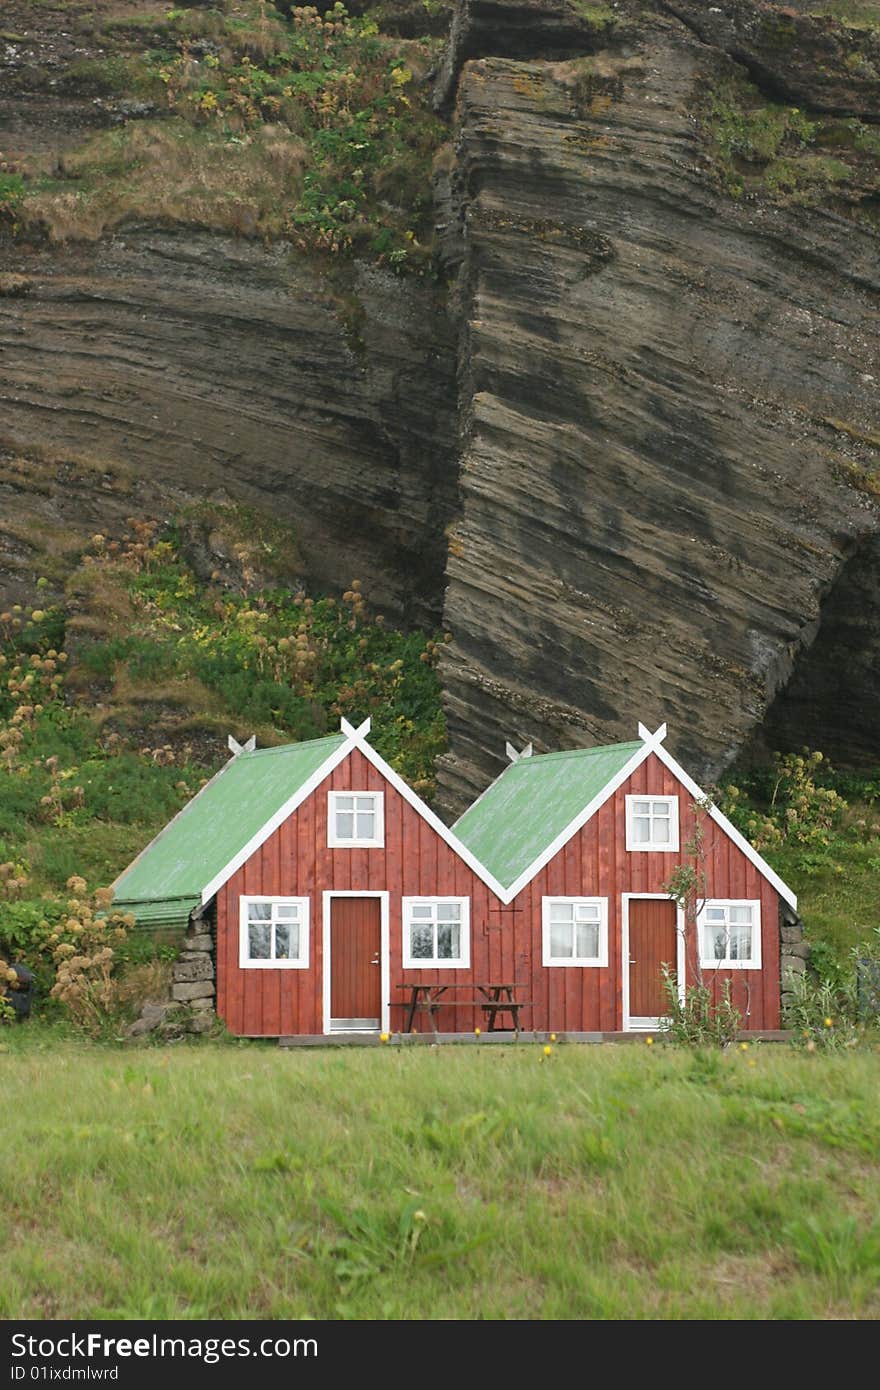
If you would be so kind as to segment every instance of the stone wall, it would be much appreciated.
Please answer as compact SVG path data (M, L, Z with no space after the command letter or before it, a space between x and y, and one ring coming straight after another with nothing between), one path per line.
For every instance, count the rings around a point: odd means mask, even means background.
M180 1037L185 1033L198 1034L208 1032L215 1023L216 975L215 927L212 908L197 908L191 915L190 922L173 968L169 999L149 1001L144 1005L140 1016L129 1028L127 1036L133 1040L154 1032L165 1041Z
M793 977L805 973L810 953L810 945L804 939L803 923L798 915L783 904L780 911L780 985L784 1027L784 1014L787 1007L793 1000L792 991Z

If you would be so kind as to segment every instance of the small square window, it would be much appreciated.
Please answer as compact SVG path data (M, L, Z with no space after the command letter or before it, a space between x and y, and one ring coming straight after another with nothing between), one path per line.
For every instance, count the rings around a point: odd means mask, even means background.
M305 898L295 899L275 899L267 897L241 897L240 902L240 935L239 964L241 968L308 968L309 961L308 952L309 900Z
M384 797L382 792L329 792L328 797L328 847L348 848L380 848L384 846Z
M548 966L608 966L607 899L545 898L542 903L543 931L543 965Z
M759 969L761 965L761 926L759 901L739 901L713 900L705 903L698 917L698 925L700 948L700 968L705 969Z
M676 852L679 847L678 797L645 797L628 795L626 799L626 848L630 851Z

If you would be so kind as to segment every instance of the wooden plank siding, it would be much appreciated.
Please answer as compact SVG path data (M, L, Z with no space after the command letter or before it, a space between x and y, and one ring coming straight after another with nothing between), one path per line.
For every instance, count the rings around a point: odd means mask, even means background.
M402 896L461 896L470 898L471 964L469 971L442 971L444 982L517 981L521 997L533 1002L520 1021L526 1029L563 1032L612 1032L622 1029L621 894L659 892L685 853L630 853L625 848L625 795L678 795L681 847L694 835L694 803L672 773L652 754L510 904L504 905L356 748L301 807L283 823L219 891L217 905L217 1010L233 1033L246 1036L313 1035L323 1033L323 892L390 892L390 1000L396 1004L403 998L399 983L438 976L441 972L402 970ZM717 990L728 977L746 1029L770 1030L779 1028L779 899L775 890L719 827L702 816L710 897L761 899L762 971L708 972ZM242 970L239 966L239 899L246 894L306 897L310 900L310 967L306 970ZM546 895L608 897L609 959L607 968L542 966L542 898ZM327 794L330 789L383 791L385 800L385 846L380 849L328 849L327 844ZM470 1006L443 1010L442 1032L468 1032L484 1023L480 1011ZM697 965L696 942L688 942L689 969ZM392 1029L402 1027L402 1009L392 1010ZM416 1026L429 1027L423 1016Z

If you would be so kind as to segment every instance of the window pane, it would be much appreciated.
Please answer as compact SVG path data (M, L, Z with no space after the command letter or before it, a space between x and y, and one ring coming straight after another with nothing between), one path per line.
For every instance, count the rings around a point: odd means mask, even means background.
M352 812L341 811L337 810L336 819L336 839L352 839L354 834L354 816Z
M664 818L656 818L653 823L653 844L668 844L670 840L670 827L669 820Z
M249 921L254 922L267 921L271 920L272 904L268 902L262 903L250 902L247 911Z
M705 910L706 920L712 923L722 923L725 921L726 911L724 908L707 907Z
M550 903L550 922L572 923L574 912L574 905L556 901Z
M375 838L375 832L374 828L375 818L374 812L371 810L365 812L359 811L356 818L357 834L357 839L371 839Z
M454 923L449 922L438 925L437 935L438 941L438 959L458 959L460 955L460 927Z
M335 803L337 811L346 812L353 812L355 805L355 798L351 795L340 794L336 796Z
M724 960L726 953L726 933L723 928L707 930L705 938L707 948L704 956L718 960Z
M437 904L437 917L439 922L456 922L460 921L461 911L461 905L458 903L452 903L442 904Z
M248 931L249 945L249 959L269 959L271 947L271 926L267 923L265 924L249 925Z
M586 903L580 903L575 906L575 913L577 921L582 922L598 922L600 915L600 909L598 904Z
M738 924L751 924L752 920L752 908L749 906L732 906L729 910L731 923Z
M411 956L415 959L433 959L433 931L431 925L423 925L413 922L410 927Z
M375 812L375 801L373 795L366 795L355 797L356 808L359 813L369 813L371 814Z
M298 959L300 954L299 946L300 930L298 924L279 924L276 928L276 959Z
M593 959L599 956L599 924L579 924L577 928L577 957L584 959Z
M299 909L295 904L280 903L275 905L275 913L276 921L281 921L288 922L298 919Z
M670 817L670 806L668 801L663 800L652 802L652 812L655 817Z
M633 838L636 843L650 843L650 819L638 817L633 820Z
M646 801L638 801L633 803L633 812L635 816L648 816L650 813L650 804Z
M563 924L557 924L551 923L550 934L550 954L552 959L570 959L572 955L572 928Z
M732 926L730 933L730 960L749 961L752 957L752 927L746 925Z
M413 919L426 920L431 920L433 916L433 908L431 904L414 904L411 908L411 915Z

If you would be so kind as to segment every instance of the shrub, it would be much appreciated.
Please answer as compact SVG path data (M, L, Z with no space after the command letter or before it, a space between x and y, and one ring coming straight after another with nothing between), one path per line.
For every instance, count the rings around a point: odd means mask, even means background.
M722 791L722 809L760 851L784 846L827 847L848 803L835 789L818 784L817 773L829 771L822 752L804 749L801 754L774 754L774 773L767 812L762 813L750 805L744 789L730 783Z
M89 896L84 879L74 876L67 883L72 895L67 904L67 913L49 937L58 973L50 994L63 1004L74 1023L92 1036L97 1036L104 1030L116 1004L116 982L113 977L116 949L134 923L132 915L109 911L112 895L110 889L100 889Z
M835 988L830 981L816 979L809 971L801 975L794 975L790 982L791 997L785 1012L785 1025L793 1030L795 1043L809 1051L834 1050L854 1046L858 1040L858 1032L855 1021L856 1009L852 984Z
M699 1048L710 1047L725 1047L735 1040L742 1023L741 1013L732 1002L730 980L724 979L716 999L712 984L700 981L687 986L681 999L676 974L664 966L664 985L668 1002L668 1012L663 1021L664 1032L675 1042L684 1046Z

